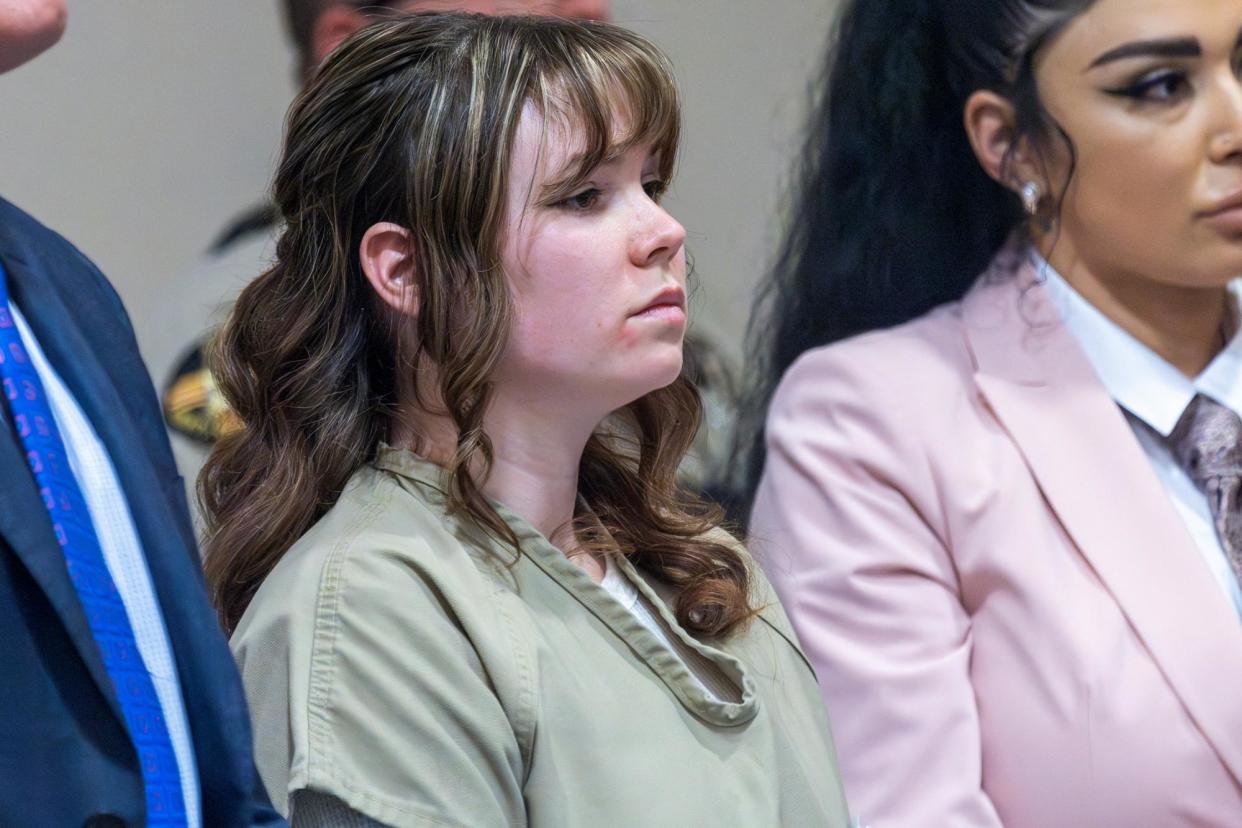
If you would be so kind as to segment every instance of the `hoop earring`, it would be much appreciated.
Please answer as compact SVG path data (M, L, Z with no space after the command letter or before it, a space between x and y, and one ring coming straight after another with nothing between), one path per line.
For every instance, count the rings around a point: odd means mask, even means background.
M1040 205L1042 198L1042 189L1038 183L1034 181L1028 181L1023 186L1020 193L1024 209L1028 215L1035 216L1038 214Z

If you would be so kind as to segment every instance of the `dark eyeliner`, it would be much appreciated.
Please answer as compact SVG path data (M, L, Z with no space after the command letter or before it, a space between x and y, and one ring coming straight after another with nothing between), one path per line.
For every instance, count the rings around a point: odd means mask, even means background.
M1148 92L1170 81L1186 81L1185 76L1180 72L1168 70L1161 70L1144 76L1126 86L1103 90L1108 94L1115 96L1140 100L1152 100L1146 97ZM1158 101L1169 99L1154 99Z

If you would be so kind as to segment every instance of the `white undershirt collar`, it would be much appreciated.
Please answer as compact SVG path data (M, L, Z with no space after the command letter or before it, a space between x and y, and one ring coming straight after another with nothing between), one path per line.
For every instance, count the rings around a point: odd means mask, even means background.
M1227 345L1195 379L1189 379L1169 363L1110 319L1084 298L1038 252L1032 251L1031 256L1040 280L1064 324L1081 347L1108 393L1118 404L1164 437L1169 435L1195 395L1201 393L1242 415L1242 327L1237 327ZM1228 288L1234 320L1242 319L1242 283L1235 279Z

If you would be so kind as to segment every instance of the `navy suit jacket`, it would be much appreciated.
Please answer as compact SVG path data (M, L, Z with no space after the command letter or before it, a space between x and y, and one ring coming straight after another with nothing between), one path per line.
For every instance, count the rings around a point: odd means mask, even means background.
M283 824L270 806L253 764L250 726L238 674L206 594L181 480L175 468L155 395L122 303L98 269L68 242L0 198L0 258L7 272L10 295L27 319L44 351L87 415L110 454L134 518L176 661L198 767L204 828ZM145 804L138 758L123 724L119 704L80 605L45 510L6 411L0 431L0 826L143 825Z

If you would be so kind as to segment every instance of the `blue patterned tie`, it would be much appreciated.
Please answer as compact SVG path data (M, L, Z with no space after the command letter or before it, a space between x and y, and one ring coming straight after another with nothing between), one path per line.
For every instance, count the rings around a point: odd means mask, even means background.
M148 826L187 826L179 769L156 691L140 653L121 596L107 566L88 508L68 461L68 457L41 380L29 358L10 312L4 269L0 263L0 376L8 405L73 582L92 633L118 697L127 728L138 754L144 783Z

